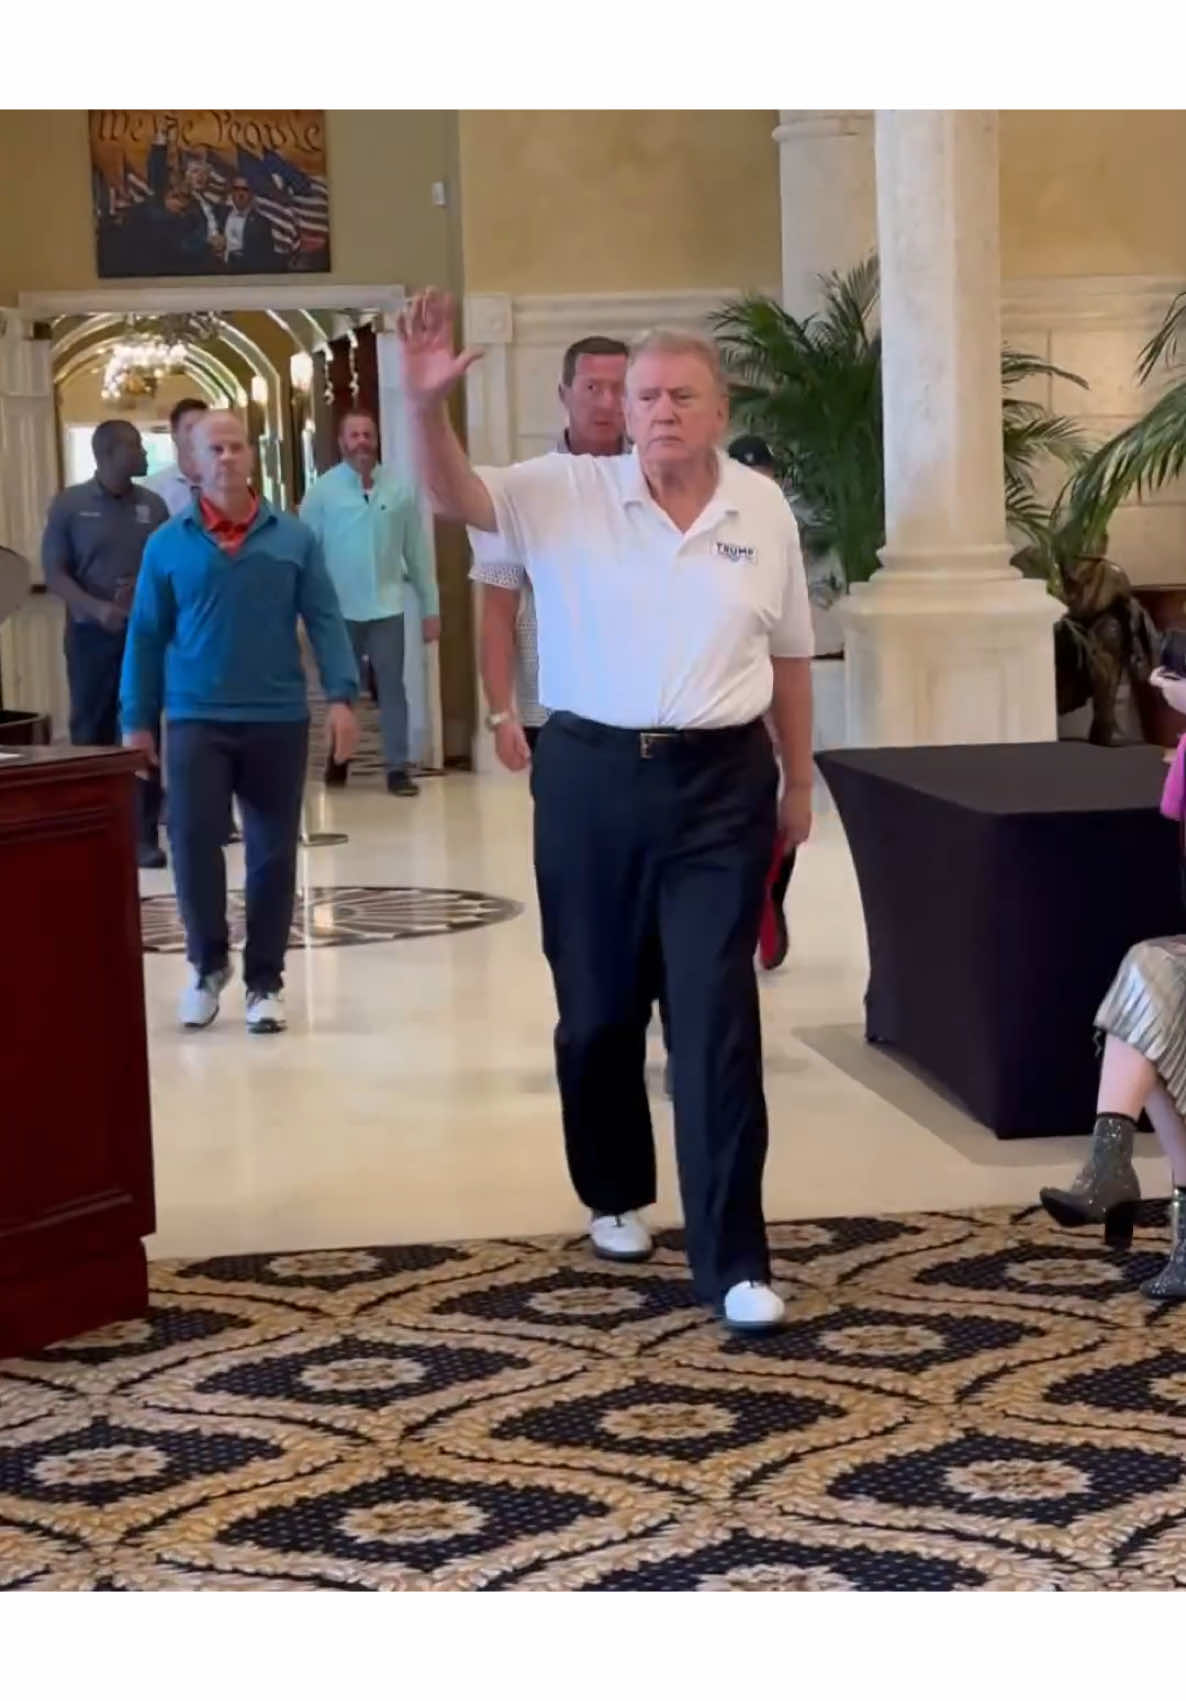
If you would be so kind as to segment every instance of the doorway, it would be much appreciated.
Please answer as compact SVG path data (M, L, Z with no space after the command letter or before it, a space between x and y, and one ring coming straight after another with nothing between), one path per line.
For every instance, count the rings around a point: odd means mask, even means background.
M336 425L348 405L368 407L378 417L384 461L399 477L414 481L393 316L405 298L401 286L339 286L272 282L107 288L83 292L27 292L21 296L19 314L38 339L50 341L49 400L54 419L52 451L56 465L42 477L52 490L77 476L88 426L106 416L102 378L118 348L155 329L178 336L185 357L144 398L121 398L118 411L139 426L152 454L163 453L173 388L242 412L255 448L260 489L279 507L295 510L310 480L336 461ZM441 647L408 644L408 685L418 763L429 770L470 763L476 698L471 612L464 551L455 538L442 539L431 527L441 588L443 627ZM60 615L44 606L57 600L33 596L26 641L40 653L17 659L19 673L46 688L46 669L53 674L53 702L44 705L59 724L66 706L60 659ZM13 636L9 633L5 658L12 664Z

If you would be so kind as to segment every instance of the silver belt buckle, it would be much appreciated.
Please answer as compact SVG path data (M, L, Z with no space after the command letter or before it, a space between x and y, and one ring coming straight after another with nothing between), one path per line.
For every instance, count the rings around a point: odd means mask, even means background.
M662 744L671 740L675 734L664 731L648 731L639 733L640 749L640 754L643 759L650 759Z

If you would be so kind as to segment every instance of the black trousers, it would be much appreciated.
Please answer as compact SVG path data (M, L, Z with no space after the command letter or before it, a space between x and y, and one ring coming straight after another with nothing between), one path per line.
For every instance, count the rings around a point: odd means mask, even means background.
M309 732L307 721L234 723L170 720L166 743L170 835L178 900L186 932L188 960L202 976L224 968L229 958L224 840L232 796L238 796L242 818L246 872L246 934L243 976L249 991L268 992L280 989L294 903L299 831Z
M119 716L119 690L126 631L109 632L99 625L66 620L64 650L70 699L70 742L76 746L112 746L121 743ZM151 847L157 845L161 807L160 775L154 770L149 779L137 781L137 831L140 844Z
M656 1182L653 1136L644 1076L646 1030L658 986L666 986L674 1079L676 1145L689 1260L698 1294L713 1303L738 1280L768 1280L769 1265L760 1191L768 1136L754 954L776 820L778 776L770 739L761 723L721 732L667 737L614 730L558 713L542 728L533 765L536 870L544 943L557 995L556 1061L570 1174L579 1197L596 1214L617 1214L653 1203Z

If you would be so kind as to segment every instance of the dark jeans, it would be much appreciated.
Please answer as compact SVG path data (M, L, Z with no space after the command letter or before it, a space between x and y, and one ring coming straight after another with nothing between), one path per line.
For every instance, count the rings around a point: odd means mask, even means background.
M406 772L409 758L408 741L409 712L404 675L405 647L404 615L368 621L347 621L346 625L362 677L364 661L369 661L373 675L380 714L381 735L385 766L388 772Z
M662 983L661 964L657 959L655 965L657 980L655 996L659 1005L662 1033L665 1052L670 1056L670 1024L665 989ZM529 750L534 757L543 725L537 726L524 726L524 734Z
M229 959L225 862L222 848L232 796L238 797L242 817L246 871L246 936L243 976L249 991L268 992L280 989L294 903L297 854L309 729L307 722L225 722L170 720L166 742L170 834L178 901L185 927L188 960L203 977L224 967Z
M70 698L70 742L76 746L110 746L120 744L119 689L126 631L111 633L100 626L67 620L64 638L64 651ZM137 837L142 846L157 846L162 795L159 774L155 769L149 779L137 781ZM159 747L159 725L156 731Z
M769 738L761 723L687 740L647 739L559 714L549 720L538 741L533 769L536 870L546 955L552 968L558 1004L556 1056L570 1174L580 1198L596 1214L619 1214L654 1201L656 1161L644 1073L646 1031L657 986L666 986L674 1078L676 1142L689 1260L699 1296L713 1303L738 1280L768 1280L769 1265L760 1191L768 1137L754 955L776 817L777 771Z

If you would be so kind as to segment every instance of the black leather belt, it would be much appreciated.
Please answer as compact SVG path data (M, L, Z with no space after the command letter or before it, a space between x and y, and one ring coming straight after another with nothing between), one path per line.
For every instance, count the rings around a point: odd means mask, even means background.
M550 715L548 724L586 743L633 751L645 760L694 754L708 758L739 747L764 730L762 720L731 727L704 729L677 729L673 728L627 729L611 726L563 711Z

